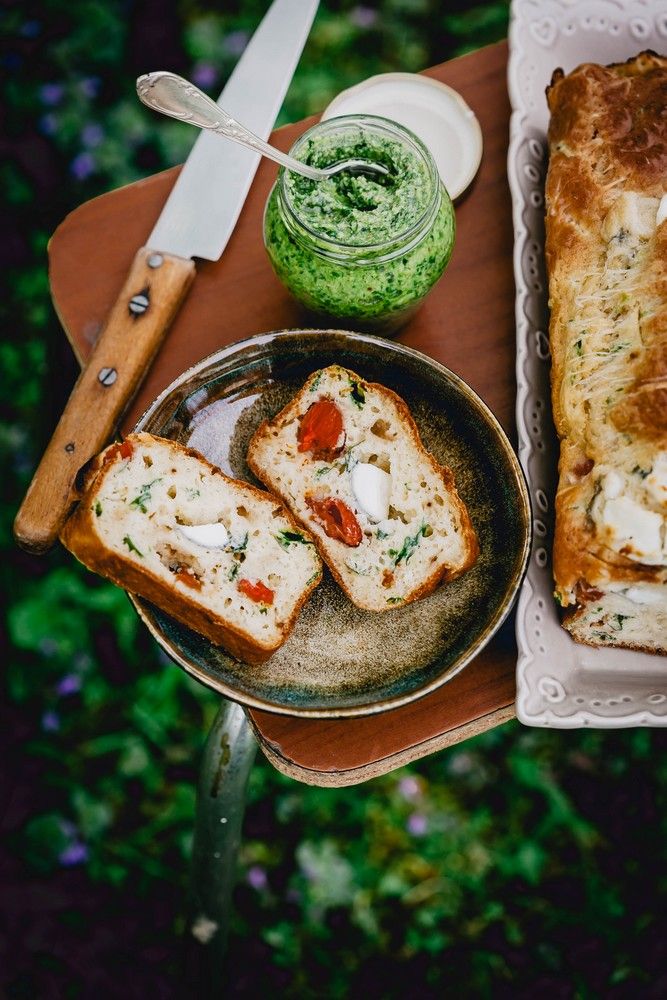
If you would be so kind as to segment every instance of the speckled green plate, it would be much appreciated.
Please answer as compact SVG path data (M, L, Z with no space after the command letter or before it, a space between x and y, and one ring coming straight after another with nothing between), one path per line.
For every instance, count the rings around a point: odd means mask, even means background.
M303 609L290 639L266 664L258 667L240 663L141 598L132 598L142 618L165 651L189 673L226 696L244 704L284 714L329 717L364 715L396 707L434 690L459 672L488 642L508 614L525 570L530 538L530 507L525 481L510 443L489 409L465 383L445 367L407 347L375 337L338 331L283 331L260 335L222 349L178 377L142 416L136 428L174 439L195 448L233 477L254 481L245 461L248 441L262 419L277 412L296 392L312 371L336 362L398 392L408 403L426 446L440 462L451 467L480 539L481 554L474 568L422 601L378 615L354 607L328 573Z

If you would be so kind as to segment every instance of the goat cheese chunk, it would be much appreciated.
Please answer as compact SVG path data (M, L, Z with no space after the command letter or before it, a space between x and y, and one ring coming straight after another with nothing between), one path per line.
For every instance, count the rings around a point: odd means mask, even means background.
M659 513L648 510L626 496L619 496L607 500L601 505L598 523L603 538L610 547L634 561L640 562L650 565L661 565L663 561L662 538L663 519Z
M177 530L182 537L198 546L210 549L221 549L227 546L229 539L229 535L225 526L221 523L209 523L197 525L180 525Z
M667 194L664 194L660 200L656 216L656 228L660 226L665 219L667 219Z
M374 524L383 521L388 518L391 492L391 475L376 465L360 462L355 465L350 474L352 491L356 501L361 509Z

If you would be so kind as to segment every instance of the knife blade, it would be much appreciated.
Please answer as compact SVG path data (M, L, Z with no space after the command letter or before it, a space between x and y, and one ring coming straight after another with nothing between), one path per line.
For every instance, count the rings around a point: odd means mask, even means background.
M195 143L154 228L147 241L148 246L157 247L183 257L195 256L211 260L219 258L231 235L260 161L260 155L210 133L202 132ZM264 140L268 139L312 24L319 0L276 0L253 36L218 100L227 111ZM211 170L215 171L215 185L211 184ZM207 190L207 200L201 198L201 190Z
M204 133L197 140L145 246L137 251L124 285L93 348L87 364L76 383L14 521L14 538L26 550L42 554L54 544L75 499L74 484L79 469L105 445L135 394L196 276L194 257L218 260L235 226L259 162L260 155ZM218 100L264 138L268 137L308 35L319 0L274 0Z

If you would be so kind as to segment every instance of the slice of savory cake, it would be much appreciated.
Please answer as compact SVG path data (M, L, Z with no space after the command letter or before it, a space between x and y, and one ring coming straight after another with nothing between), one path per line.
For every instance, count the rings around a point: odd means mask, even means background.
M354 373L337 365L315 372L296 396L276 417L260 425L250 443L247 459L254 474L287 504L294 515L313 535L323 558L352 602L367 611L385 611L429 595L440 583L460 575L474 563L478 553L477 539L466 509L456 491L451 470L438 464L423 447L417 427L403 399L381 385L368 383Z
M238 658L253 663L263 662L286 641L302 605L321 578L322 566L311 537L298 526L275 498L245 483L230 479L196 452L174 442L144 433L130 434L122 444L113 444L98 456L89 468L80 502L61 533L62 543L87 567L148 600Z
M546 252L551 312L550 333L554 422L561 441L554 546L555 597L564 609L563 624L576 640L594 646L616 646L667 654L667 58L646 51L627 62L606 67L586 63L566 75L557 70L547 93L551 117L549 128L550 160L546 185Z

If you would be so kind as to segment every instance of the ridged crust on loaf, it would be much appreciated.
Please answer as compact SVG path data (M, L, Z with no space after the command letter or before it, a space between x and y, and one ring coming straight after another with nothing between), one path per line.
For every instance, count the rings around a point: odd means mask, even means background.
M320 583L322 567L310 537L271 495L249 484L231 479L195 451L168 440L142 433L129 435L125 440L135 452L156 456L156 449L168 449L174 468L182 467L184 458L194 459L202 495L209 504L219 495L251 512L261 504L267 539L275 539L274 533L279 529L298 532L307 543L297 545L299 561L309 563L312 570L307 579L303 566L299 568L303 579L297 599L291 602L286 619L276 623L274 638L262 636L257 629L257 620L250 603L249 628L242 628L207 605L205 593L199 594L176 581L165 580L148 566L142 565L129 548L127 553L110 548L100 536L100 517L96 512L96 503L104 496L105 484L125 460L113 444L93 460L84 472L78 504L61 532L61 541L84 565L123 588L148 600L176 619L225 649L239 660L254 664L265 662L288 638L300 610L310 593ZM161 526L156 524L156 538Z
M597 646L616 646L667 653L667 483L660 485L667 472L667 222L657 224L658 210L667 191L667 59L647 51L624 63L606 67L586 63L567 75L557 69L546 93L551 115L548 135L550 156L546 187L546 256L549 280L553 415L561 442L554 550L555 595L566 611L564 624L578 641Z
M247 460L254 474L287 505L298 520L308 528L332 574L352 602L368 611L386 611L426 597L444 582L454 579L475 563L479 551L477 537L467 511L456 490L451 469L440 465L423 447L417 427L405 402L394 392L377 383L368 383L355 373L336 365L314 372L293 400L275 418L263 422L250 441ZM345 447L340 456L327 462L297 450L297 434L301 419L313 403L328 397L343 411ZM389 518L378 523L369 520L350 486L350 473L356 463L370 461L392 474ZM306 502L307 496L321 498L338 497L350 507L363 530L363 541L354 548L328 536ZM413 470L414 483L404 482L406 468ZM369 427L381 428L378 436Z

